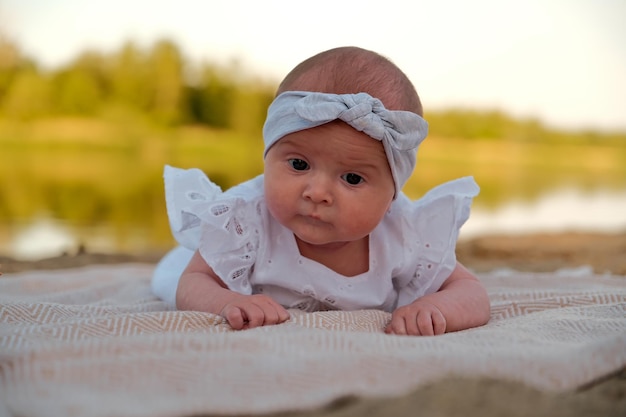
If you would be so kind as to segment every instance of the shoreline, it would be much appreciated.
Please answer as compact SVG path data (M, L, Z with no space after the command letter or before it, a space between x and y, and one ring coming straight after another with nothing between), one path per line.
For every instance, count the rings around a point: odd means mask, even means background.
M591 267L596 274L626 275L626 230L613 233L580 232L538 233L521 235L494 235L478 237L465 241L460 241L457 245L457 257L460 262L477 272L484 272L496 269L507 268L520 271L537 272L551 272L566 268Z
M540 233L513 235L487 235L459 241L457 245L457 259L476 273L486 272L501 269L509 269L528 272L551 272L566 268L591 267L596 274L626 275L626 231L612 233L592 233L584 232ZM0 272L11 273L32 270L60 269L99 264L109 264L134 262L156 264L165 253L161 252L148 252L140 254L116 253L93 253L84 248L73 254L65 254L60 256L35 260L17 260L0 254Z

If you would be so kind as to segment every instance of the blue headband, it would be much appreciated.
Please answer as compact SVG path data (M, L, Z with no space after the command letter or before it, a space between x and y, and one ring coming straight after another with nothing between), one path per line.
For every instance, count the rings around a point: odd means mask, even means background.
M288 134L318 126L338 119L373 138L382 142L391 170L395 186L395 196L399 194L415 167L417 148L427 135L428 125L424 119L415 113L407 111L391 111L386 109L380 100L372 97L368 93L348 94L334 94L300 91L288 91L277 96L270 106L263 130L265 148L264 157L273 144Z

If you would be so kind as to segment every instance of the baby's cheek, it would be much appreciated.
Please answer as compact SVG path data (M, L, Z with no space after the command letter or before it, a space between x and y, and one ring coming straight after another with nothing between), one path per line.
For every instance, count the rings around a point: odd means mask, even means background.
M284 217L283 211L284 207L279 204L276 203L271 197L266 195L266 202L267 208L272 217L276 219L280 222Z
M284 226L289 227L289 223L295 216L294 202L287 197L288 194L284 192L273 192L267 193L266 191L266 206L271 216Z
M370 234L379 223L381 221L381 217L371 211L366 207L354 211L345 216L344 223L351 234L359 237L363 237Z

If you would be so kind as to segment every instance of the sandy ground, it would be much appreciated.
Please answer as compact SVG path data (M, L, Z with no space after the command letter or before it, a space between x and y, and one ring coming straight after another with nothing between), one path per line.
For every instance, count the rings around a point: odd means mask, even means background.
M557 393L540 392L518 383L485 379L448 379L422 387L402 397L385 399L342 398L321 409L305 412L286 412L274 416L326 417L389 416L432 416L441 417L464 416L476 417L509 416L544 416L548 417L573 416L579 417L596 416L626 416L626 368L573 392ZM590 266L599 274L609 273L626 276L626 232L614 234L591 234L573 233L517 236L496 236L482 237L459 243L457 249L458 259L474 271L482 272L500 268L508 268L525 271L554 271L558 269ZM81 251L80 253L32 262L17 261L0 256L0 271L7 273L36 269L56 269L95 264L129 262L142 262L155 263L163 254L157 253L134 256L123 254L97 254Z
M522 271L539 271L548 272L563 268L590 266L599 274L610 273L618 275L626 275L626 230L622 233L608 234L574 233L548 234L487 236L459 242L457 246L457 257L462 263L477 272L482 272L500 268L509 268ZM6 273L37 269L55 269L97 264L129 262L139 262L156 263L164 253L148 253L140 255L91 253L87 250L80 250L79 253L35 261L19 261L0 255L0 270Z

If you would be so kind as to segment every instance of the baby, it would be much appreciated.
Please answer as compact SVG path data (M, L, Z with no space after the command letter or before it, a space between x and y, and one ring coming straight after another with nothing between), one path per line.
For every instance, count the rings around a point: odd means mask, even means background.
M158 296L181 310L196 310L222 315L235 330L281 323L289 319L289 308L307 311L379 309L393 313L385 332L400 335L436 335L483 325L489 320L490 306L486 291L477 278L456 261L455 248L460 227L467 220L472 199L479 189L470 176L438 186L416 201L410 201L401 189L414 170L417 148L428 133L418 95L406 75L389 60L376 53L356 47L344 47L321 52L298 65L284 78L270 107L263 130L265 167L264 174L223 192L198 169L183 170L166 166L164 173L168 214L174 235L181 245L164 257L155 270L151 287Z

